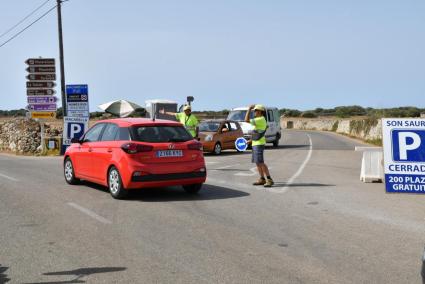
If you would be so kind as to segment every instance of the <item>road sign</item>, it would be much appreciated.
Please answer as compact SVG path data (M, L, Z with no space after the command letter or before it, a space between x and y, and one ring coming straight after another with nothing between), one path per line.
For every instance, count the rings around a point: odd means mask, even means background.
M56 83L54 82L37 82L29 81L31 82L26 82L27 89L28 88L52 88L56 86Z
M29 80L36 81L55 81L56 79L56 74L52 74L48 73L50 74L30 74L25 77Z
M66 145L71 145L71 139L74 138L81 138L82 136L88 128L88 124L89 118L87 117L71 117L67 116L65 117L64 118L64 125L63 138L64 136L63 144Z
M235 146L238 151L246 151L247 147L248 149L248 144L246 139L242 137L238 137L240 138L237 138L235 142Z
M40 118L38 119L54 118L56 113L54 112L30 112L31 116L31 118Z
M27 89L27 96L51 96L57 93L56 92L56 91L52 89Z
M30 67L26 68L26 71L30 73L55 73L56 71L55 66L38 66L34 67Z
M425 119L382 119L382 125L383 131L384 161L385 183L387 192L413 193L418 193L425 194Z
M51 96L28 96L27 98L27 102L30 104L43 104L56 103L57 99L57 97Z
M89 113L88 90L88 85L66 85L67 108L67 115L74 117L74 116L79 117L83 116L85 117L89 117Z
M32 111L56 111L57 108L56 103L53 103L49 104L30 104L28 107L29 110Z
M36 65L40 66L51 65L55 65L55 59L53 58L31 58L29 59L24 62L28 65L32 66Z

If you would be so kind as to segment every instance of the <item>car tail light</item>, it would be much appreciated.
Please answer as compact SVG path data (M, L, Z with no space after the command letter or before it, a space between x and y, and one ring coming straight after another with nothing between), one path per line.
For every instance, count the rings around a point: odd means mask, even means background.
M188 144L188 149L191 150L198 150L202 151L203 147L202 148L202 143L197 142L193 142L195 143Z
M129 154L134 154L142 152L149 152L153 150L153 146L140 144L132 143L126 143L121 146L121 149L125 152Z

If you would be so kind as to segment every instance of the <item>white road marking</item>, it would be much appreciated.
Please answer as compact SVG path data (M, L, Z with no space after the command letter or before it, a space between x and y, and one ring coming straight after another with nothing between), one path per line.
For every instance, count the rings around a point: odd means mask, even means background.
M216 164L220 162L211 161L207 161L205 162L207 165L212 164Z
M69 202L68 205L84 213L102 223L107 224L112 224L112 222L107 219L103 217L98 215L90 210L78 205L78 204L73 203Z
M236 176L253 176L257 174L257 167L252 167L254 168L250 168L249 170L250 172L248 173L240 172L233 174Z
M308 154L298 170L297 171L286 183L286 186L282 188L270 188L267 190L273 192L278 193L282 193L286 192L289 188L292 183L300 176L303 171L305 167L308 163L312 155L312 151L313 145L311 138L311 137L308 133L307 135L309 139L309 150Z
M3 177L12 181L18 182L19 180L4 174L0 173L0 177Z
M254 168L249 169L250 173L240 172L234 174L234 175L239 176L253 176L258 174L258 172L257 167L252 167ZM273 169L271 168L273 167L268 167L269 170Z
M239 163L237 164L229 165L221 167L214 169L210 169L213 170L220 170L229 168L240 165Z

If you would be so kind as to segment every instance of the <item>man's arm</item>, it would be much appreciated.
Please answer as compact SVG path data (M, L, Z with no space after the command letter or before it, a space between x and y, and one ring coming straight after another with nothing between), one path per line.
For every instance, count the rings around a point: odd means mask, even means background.
M246 113L245 118L245 122L251 123L250 122L250 114L252 110L255 106L256 105L250 105Z
M159 113L169 115L175 116L177 114L174 112L168 112L164 110L166 109L163 109L159 110Z

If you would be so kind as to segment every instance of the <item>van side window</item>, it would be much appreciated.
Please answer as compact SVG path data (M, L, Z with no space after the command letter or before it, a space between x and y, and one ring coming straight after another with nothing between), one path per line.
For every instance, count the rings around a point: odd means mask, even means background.
M268 110L268 121L272 122L275 121L273 113L273 110Z

